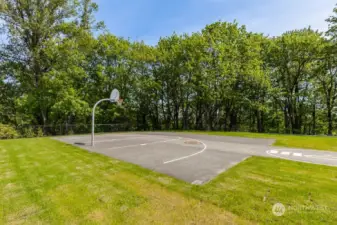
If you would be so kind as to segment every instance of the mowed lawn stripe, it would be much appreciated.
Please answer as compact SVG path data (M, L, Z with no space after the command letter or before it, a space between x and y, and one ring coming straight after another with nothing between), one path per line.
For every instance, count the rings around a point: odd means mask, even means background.
M221 174L217 178L202 186L194 185L127 163L46 138L0 141L0 167L1 175L0 192L6 200L1 202L1 223L52 224L68 223L73 224L233 224L333 224L337 219L337 194L336 190L337 176L337 168L290 161L272 158L252 157ZM272 214L272 206L276 203L283 203L287 209L281 218Z
M88 152L81 149L46 138L30 139L0 141L0 166L1 170L0 191L5 200L1 202L1 224L15 224L19 223L32 224L145 224L151 223L164 224L254 224L249 221L241 218L215 205L182 193L184 185L190 185L163 175L123 162L100 155ZM180 191L174 191L171 187L180 187Z
M256 157L252 157L220 175L215 179L203 186L197 187L193 192L194 197L202 199L206 199L216 205L227 209L244 218L257 221L266 224L334 224L337 219L337 193L336 189L337 179L337 168L272 158ZM274 216L271 212L272 206L277 203L282 203L286 209L285 215L279 217Z

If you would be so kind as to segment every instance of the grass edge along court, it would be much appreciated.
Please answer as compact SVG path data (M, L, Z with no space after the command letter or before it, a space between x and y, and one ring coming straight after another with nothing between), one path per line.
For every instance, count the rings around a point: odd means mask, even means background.
M252 157L223 173L205 185L197 186L124 162L101 155L88 152L79 148L47 138L0 141L0 191L2 198L0 209L0 223L17 224L23 223L28 224L140 224L253 224L331 224L337 221L337 194L336 190L337 168L262 157ZM281 203L286 207L285 215L278 217L272 214L272 206L276 203Z
M211 131L176 131L179 132L195 134L209 135L226 136L240 137L251 138L256 138L275 139L273 146L277 146L293 148L312 149L317 150L321 150L332 151L337 152L337 137L321 136L298 135L274 134L261 133L243 132L233 132Z

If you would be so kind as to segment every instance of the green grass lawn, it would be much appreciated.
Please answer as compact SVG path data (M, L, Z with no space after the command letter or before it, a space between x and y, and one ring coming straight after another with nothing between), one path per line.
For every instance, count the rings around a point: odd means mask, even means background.
M337 220L337 167L332 167L301 163L278 159L257 157L252 157L226 172L222 174L212 181L204 186L198 187L196 192L192 192L194 196L212 203L218 206L226 209L244 218L268 224L334 224ZM278 217L271 215L270 208L276 203L282 203L286 208L286 212L284 216Z
M152 223L161 224L203 224L210 223L219 224L234 223L245 224L249 222L225 210L210 203L165 188L161 185L173 182L177 184L183 183L142 168L97 154L87 152L81 149L46 138L39 139L27 139L0 141L0 193L2 197L0 203L0 224L148 224Z
M274 146L278 146L298 148L311 149L324 150L333 151L337 151L337 137L315 136L288 135L274 134L251 133L247 132L219 132L213 131L209 132L203 131L187 131L183 133L204 134L209 135L228 136L232 136L252 138L261 138L276 139Z
M0 141L0 192L2 197L0 203L0 224L189 224L333 224L337 219L337 168L259 157L252 157L224 173L206 185L196 186L151 171L137 166L97 154L88 152L78 148L46 138ZM287 210L284 216L278 218L272 214L271 207L278 202L284 203Z

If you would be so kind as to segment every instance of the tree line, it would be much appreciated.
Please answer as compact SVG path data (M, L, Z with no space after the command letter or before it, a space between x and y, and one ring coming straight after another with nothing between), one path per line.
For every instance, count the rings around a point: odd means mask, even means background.
M98 9L98 5L90 0L6 0L1 9L0 18L2 24L0 36L4 37L0 47L0 123L15 126L29 125L52 126L63 124L89 124L91 108L99 99L107 97L113 88L119 89L124 102L122 107L111 104L102 104L97 112L97 123L106 124L126 123L135 130L209 130L242 131L297 134L325 134L332 135L336 130L337 64L336 40L337 36L337 8L333 9L334 14L326 20L330 28L326 34L306 28L286 32L280 36L270 37L263 34L251 32L236 22L216 22L195 33L162 37L155 46L150 46L141 41L132 41L109 33L105 28L104 23L95 21L94 14Z

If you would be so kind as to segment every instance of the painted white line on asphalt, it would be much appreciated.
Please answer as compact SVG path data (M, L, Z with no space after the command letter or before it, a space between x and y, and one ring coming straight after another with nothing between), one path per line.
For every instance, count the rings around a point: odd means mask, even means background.
M312 162L304 160L296 159L287 157L283 157L279 155L275 155L270 153L270 151L266 151L266 153L274 158L280 158L286 160L299 162L306 163L314 164L319 165L325 165L330 166L337 167L337 165L326 164L322 163ZM302 159L304 159L303 157Z
M290 155L290 152L281 152L281 155Z
M139 144L142 146L148 145L146 144Z
M144 138L144 136L136 136L134 137L129 138L117 139L110 139L102 140L98 140L96 141L95 139L95 143L99 143L110 142L114 142L126 140L131 140L140 138ZM90 144L92 142L83 142L86 144Z
M293 153L293 156L300 157L304 156L303 155L302 153Z
M167 140L165 141L161 141L164 142L169 142L171 140ZM179 137L179 138L175 140L178 140L183 139Z
M327 155L303 155L306 157L310 157L325 158L337 158L337 156Z
M107 135L96 135L96 139L98 139L99 140L95 140L95 143L114 142L122 141L127 140L132 140L134 139L154 137L154 135L116 135L114 134L109 136ZM84 137L82 135L81 137L77 137L67 138L63 139L66 141L78 141L83 140ZM160 139L169 138L173 136L155 136L156 138ZM110 138L108 137L112 137L112 139L101 139L101 140L98 138ZM91 142L80 142L86 144L91 144ZM117 137L121 137L122 138L117 138Z
M105 140L95 141L95 143L99 143L108 142L114 142L119 139L111 139L109 140ZM86 142L86 144L90 144L90 142Z
M270 153L275 154L279 153L279 151L275 150L270 150Z
M312 155L303 155L308 158L313 158L327 160L331 160L336 161L337 159L337 157L330 156L326 156Z
M134 147L142 145L147 145L151 144L162 143L176 140L180 140L181 139L180 137L178 138L168 140L153 142L146 143L140 144L131 145L123 146L118 147L108 148L108 150L117 149L125 148L130 147Z
M203 144L204 148L200 151L190 155L185 156L171 160L167 161L162 164L165 164L172 163L178 161L189 158L202 153L207 149L207 145L201 141L196 139L192 139L188 138L188 139L197 141Z

